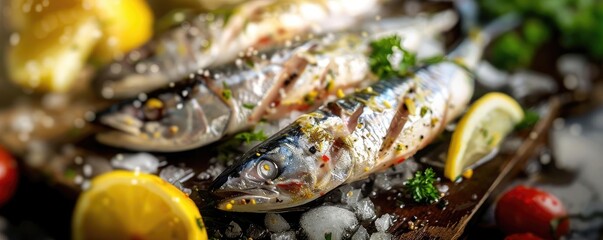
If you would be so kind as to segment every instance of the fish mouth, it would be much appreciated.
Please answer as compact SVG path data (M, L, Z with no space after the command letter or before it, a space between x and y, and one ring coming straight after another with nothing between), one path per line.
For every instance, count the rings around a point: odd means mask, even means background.
M129 149L134 149L139 151L162 152L166 152L183 151L191 149L197 146L199 143L188 143L181 138L177 139L158 138L146 137L148 138L143 138L139 135L134 134L117 130L110 130L96 134L96 140L104 144L115 147Z
M283 197L278 191L259 188L244 190L216 190L212 193L220 199L216 205L217 209L225 211L242 212L270 212L276 209L280 209L279 203L285 203L284 199L288 199L287 197Z

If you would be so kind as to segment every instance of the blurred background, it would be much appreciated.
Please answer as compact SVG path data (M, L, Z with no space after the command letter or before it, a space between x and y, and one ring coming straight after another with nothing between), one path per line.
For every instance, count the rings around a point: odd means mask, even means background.
M75 120L69 114L80 115L92 106L106 106L109 102L99 97L91 86L90 80L96 70L170 28L198 13L227 11L243 1L237 0L108 0L104 1L82 0L0 0L0 63L0 147L18 158L18 186L12 196L0 200L0 239L70 239L70 222L76 195L54 175L46 172L34 162L23 161L22 157L32 152L30 143L37 141L53 141L60 138L62 130L71 128ZM487 22L512 11L524 17L523 24L513 31L505 34L491 44L476 72L479 85L503 90L510 93L527 107L556 97L563 103L558 117L549 131L547 146L539 149L508 187L525 184L539 187L559 197L570 213L588 216L603 213L603 99L603 0L476 0L480 22ZM496 226L491 201L464 236L470 239L501 239L505 236ZM452 1L418 1L388 0L392 10L411 15L424 11L432 11L453 8ZM600 216L573 222L569 239L602 239L603 220ZM34 109L39 109L48 115L70 109L45 133L20 134L39 124L44 124ZM448 50L460 39L461 24L445 34L444 41ZM87 31L80 35L56 36L53 29L64 28ZM26 117L17 118L23 112L34 114L33 120ZM86 30L89 20L101 22ZM0 173L0 197L7 187L3 189Z

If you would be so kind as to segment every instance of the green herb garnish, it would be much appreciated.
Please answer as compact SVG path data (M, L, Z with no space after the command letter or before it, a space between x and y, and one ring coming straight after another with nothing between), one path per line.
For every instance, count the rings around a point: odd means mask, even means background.
M518 130L525 129L532 127L539 121L540 117L538 113L532 110L524 110L524 117L521 122L520 122L516 125L516 129Z
M251 109L250 110L254 108L255 108L256 105L251 103L243 103L242 106L247 109Z
M243 143L249 144L253 141L262 141L268 138L261 129L260 131L252 131L242 132L237 134L233 137L226 141L220 144L217 148L218 155L217 156L218 160L223 161L230 159L235 157L242 152L240 148Z
M416 56L408 51L401 48L400 44L401 40L399 36L394 35L386 37L370 42L371 51L369 58L369 64L372 72L381 79L385 79L401 75L407 74L409 69L413 67L416 63ZM392 54L394 53L395 49L402 51L403 57L397 69L395 69L389 59Z
M253 141L262 141L267 139L267 137L262 130L258 130L260 131L252 132L245 132L239 133L234 136L234 139L239 140L241 144L242 143L244 142L248 144Z
M232 92L228 85L224 82L223 81L223 85L222 96L223 96L225 100L230 100L232 97Z
M419 61L418 62L417 55L401 47L401 39L398 35L393 35L370 42L371 52L369 55L369 63L372 73L379 77L379 79L385 79L397 76L404 77L412 74L412 70L417 68L419 66L438 63L448 60L445 56L440 55L432 57ZM397 51L401 54L401 61L394 66L390 60L391 56Z
M419 203L434 203L438 201L440 197L440 193L439 192L434 185L435 179L435 174L431 168L429 168L422 172L417 170L413 178L409 179L406 185L407 189L410 193L415 201Z
M426 115L429 110L429 108L425 106L423 106L422 108L421 106L420 116L423 117Z
M501 68L514 67L511 70L526 66L531 63L535 52L547 42L554 42L564 48L561 52L572 51L582 52L598 60L603 59L603 35L603 25L598 23L603 22L603 1L581 0L576 1L562 0L551 1L547 0L534 0L530 1L514 0L478 0L481 15L487 20L513 12L522 15L526 20L524 25L517 31L508 33L502 36L501 39L508 35L518 35L520 41L516 41L510 45L508 40L500 43L494 42L492 47L498 49L487 55L495 58L501 53L505 56L501 56L492 63ZM513 64L518 58L521 62Z
M325 233L325 240L331 240L332 238L332 234L330 231L329 233Z

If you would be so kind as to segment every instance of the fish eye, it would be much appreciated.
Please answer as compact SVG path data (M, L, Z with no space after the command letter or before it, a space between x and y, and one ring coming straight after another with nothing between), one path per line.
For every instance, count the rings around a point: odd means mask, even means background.
M278 171L276 164L275 165L272 161L265 159L261 159L256 166L258 175L263 178L267 180L271 180L277 177Z

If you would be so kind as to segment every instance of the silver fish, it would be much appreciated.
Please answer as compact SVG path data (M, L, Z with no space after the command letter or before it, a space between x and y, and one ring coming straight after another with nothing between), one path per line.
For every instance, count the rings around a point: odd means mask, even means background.
M484 47L503 25L498 24L496 28L487 28L482 32L474 33L447 56L458 63L444 62L428 66L416 71L413 77L382 80L363 90L329 103L313 112L303 115L290 125L244 154L235 164L225 171L212 183L210 190L222 199L216 206L221 210L244 212L259 212L282 211L302 205L314 200L341 185L366 178L373 173L382 171L412 156L432 141L450 121L459 116L468 104L473 93L474 81L466 68L473 69L481 57Z
M259 0L249 1L226 13L208 13L199 15L149 42L143 46L128 53L119 60L109 64L96 75L95 83L104 98L127 98L165 86L170 82L177 81L202 68L223 64L234 60L239 54L248 50L262 50L283 42L312 33L317 34L345 29L355 24L361 19L376 14L380 0L302 0L294 1Z
M186 150L206 145L220 139L224 136L248 129L262 119L276 121L285 117L294 110L307 112L313 110L329 99L334 99L336 95L351 91L355 88L372 81L367 54L372 37L364 37L360 31L351 33L331 35L303 42L294 47L276 51L270 54L252 53L223 68L192 74L189 80L176 84L172 87L149 94L141 94L140 97L115 106L103 113L98 114L101 123L110 126L115 129L100 133L96 137L101 142L109 145L144 151L161 151L166 152ZM384 34L397 34L406 39L402 44L409 50L417 49L422 41L450 28L456 21L456 14L447 11L435 15L397 21L397 25L387 21L373 25L366 25L366 35L380 36Z

